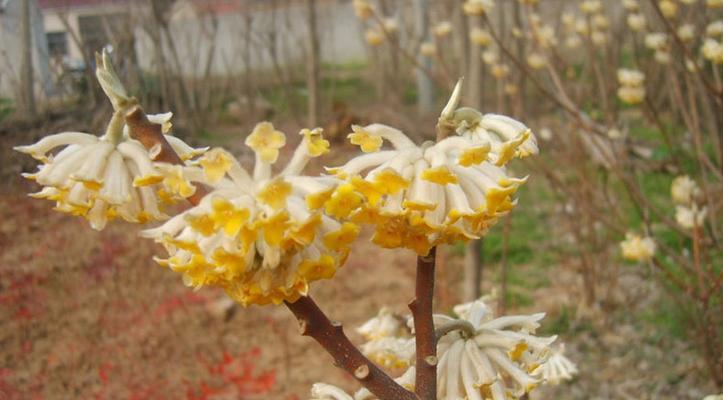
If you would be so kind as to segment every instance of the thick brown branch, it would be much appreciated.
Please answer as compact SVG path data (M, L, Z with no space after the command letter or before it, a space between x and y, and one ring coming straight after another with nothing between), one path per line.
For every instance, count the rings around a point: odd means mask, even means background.
M341 324L330 321L326 315L319 308L312 298L303 295L295 302L284 302L298 320L301 334L312 337L334 358L335 365L341 368L351 375L365 387L380 399L399 400L417 400L416 396L398 384L363 355L350 341L345 335Z
M433 310L434 279L435 275L436 251L435 246L427 256L418 256L417 261L417 267L415 299L409 305L414 321L416 344L416 379L415 392L420 400L436 400L436 368L437 364L436 351L436 337L432 314Z
M153 156L154 161L180 165L184 163L165 138L163 134L161 125L149 121L146 115L140 106L133 106L126 114L125 119L130 131L130 136L134 139L139 141ZM205 188L197 185L196 191L188 200L191 204L197 205L206 193Z

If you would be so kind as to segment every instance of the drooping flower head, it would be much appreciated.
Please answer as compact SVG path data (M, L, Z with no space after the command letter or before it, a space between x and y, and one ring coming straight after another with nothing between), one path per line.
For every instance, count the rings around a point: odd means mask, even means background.
M696 182L687 175L681 175L674 179L671 185L671 196L675 204L680 205L687 205L691 203L700 195L701 191Z
M480 16L490 12L494 8L495 4L493 0L466 0L463 4L463 10L465 14L473 16Z
M541 378L545 384L557 385L565 381L572 380L578 373L578 369L576 365L564 355L565 349L564 345L562 343L557 349L553 349L549 358L543 363L533 372L533 376Z
M366 153L337 168L329 168L329 172L347 182L337 187L325 205L326 212L338 219L370 224L376 227L372 242L387 248L405 247L424 255L435 245L480 237L501 216L509 212L517 202L513 197L518 188L527 179L510 176L505 166L511 159L537 153L537 147L531 131L519 122L507 117L491 114L483 115L475 110L464 108L457 109L455 103L443 112L445 120L457 133L437 143L429 142L417 145L400 130L381 124L354 127L349 139ZM385 141L392 146L389 150L381 149ZM459 86L452 97L457 101Z
M468 328L461 330L453 330L439 339L437 354L439 359L437 377L437 396L441 399L456 399L461 398L502 400L519 398L542 382L530 374L546 361L550 353L549 345L556 340L556 336L548 337L539 337L534 335L544 314L506 316L495 318L487 305L479 300L455 307L455 312L461 317L457 319L442 315L435 315L435 327L439 330L448 325L464 325Z
M624 241L620 243L623 257L628 260L642 262L651 260L655 253L656 245L653 239L649 237L642 237L631 232L628 232Z
M159 195L163 194L162 176L154 166L153 157L139 142L130 138L124 120L125 114L137 101L128 96L113 69L107 54L103 53L98 59L96 74L101 86L113 105L114 113L103 136L77 132L65 132L45 137L33 145L15 147L15 150L29 154L43 163L36 173L23 175L41 185L44 189L30 196L56 201L56 210L87 218L94 229L103 229L108 220L118 217L130 222L142 223L166 218L160 209ZM166 139L182 159L188 159L202 153L205 149L193 149L178 138L165 134ZM167 133L170 128L171 113L149 116L149 121L162 125L162 133ZM61 147L60 151L52 152Z
M704 222L707 215L707 207L700 208L697 204L694 203L687 206L680 205L676 206L675 220L683 229L690 230L704 226Z
M413 363L416 352L415 341L409 330L402 322L403 318L390 312L387 308L382 308L377 316L366 322L357 329L357 332L363 335L366 341L361 347L362 353L378 364L388 368L407 368Z
M644 86L645 76L642 72L630 69L619 69L617 73L617 78L620 85L617 92L619 99L628 104L640 104L645 98L646 91Z
M331 177L314 178L299 175L310 159L328 152L329 143L322 137L320 128L301 131L302 139L287 166L276 175L272 175L272 167L286 141L285 135L267 122L257 124L245 143L254 150L256 159L253 174L249 174L232 155L222 149L211 149L192 166L179 169L177 177L186 187L200 181L214 189L196 206L176 216L161 226L144 232L144 236L153 238L166 247L170 257L157 262L182 274L185 284L195 287L210 285L223 287L230 296L243 305L275 303L294 300L307 293L309 282L332 277L348 255L350 245L358 233L358 227L351 222L340 223L324 214L317 205L327 199L337 182Z

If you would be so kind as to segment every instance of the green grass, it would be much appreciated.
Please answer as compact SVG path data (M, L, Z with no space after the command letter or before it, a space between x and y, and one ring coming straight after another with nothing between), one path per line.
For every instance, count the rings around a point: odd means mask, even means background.
M690 318L684 310L669 296L664 296L657 302L656 306L647 308L641 315L641 319L648 324L656 328L647 339L654 343L658 343L663 338L671 336L680 339L684 339L689 332L693 329Z
M503 255L503 247L505 218L511 218L511 224L508 239L508 262L512 265L517 265L530 263L541 264L548 264L551 260L545 257L545 253L537 251L536 246L546 239L546 230L544 214L539 216L533 205L537 203L549 201L549 194L540 187L532 188L524 185L518 192L519 203L510 215L501 219L497 225L491 228L484 240L484 256L486 261L493 263L501 262Z
M7 118L14 112L15 108L14 104L12 100L8 98L4 98L0 97L0 122L4 121Z

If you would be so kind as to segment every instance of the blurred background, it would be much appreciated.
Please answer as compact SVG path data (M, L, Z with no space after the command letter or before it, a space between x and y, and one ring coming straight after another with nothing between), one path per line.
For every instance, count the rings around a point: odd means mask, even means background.
M500 313L547 312L542 332L559 335L581 373L572 381L531 395L540 399L697 399L723 391L722 221L723 167L723 2L715 0L354 0L0 0L0 399L306 399L312 382L325 381L351 390L354 384L311 339L298 336L295 320L284 307L235 307L221 292L208 288L194 292L151 260L156 246L137 237L138 227L120 223L96 233L83 220L52 211L52 204L25 196L37 188L19 174L35 170L35 162L11 149L63 130L102 134L113 111L94 78L94 53L106 48L127 88L149 113L173 111L173 133L193 145L224 146L246 163L253 156L242 142L257 122L270 119L291 141L280 157L289 157L300 128L322 126L334 150L310 167L310 174L344 162L358 150L345 141L352 124L385 123L399 128L419 142L433 138L435 122L458 77L465 77L463 105L520 119L535 132L542 154L512 166L531 178L520 192L517 208L478 242L446 248L438 274L436 311L448 313L453 305L488 294ZM335 279L318 283L311 290L329 316L343 322L353 341L360 342L354 329L384 306L402 313L412 296L415 257L411 252L381 250L369 244L367 232ZM623 255L620 242L636 245L635 238L650 238L656 246L651 255ZM693 183L683 200L675 194L674 180L687 175Z

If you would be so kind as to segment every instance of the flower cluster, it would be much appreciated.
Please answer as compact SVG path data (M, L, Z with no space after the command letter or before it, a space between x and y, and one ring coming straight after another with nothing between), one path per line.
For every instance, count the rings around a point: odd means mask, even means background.
M564 355L565 349L564 344L561 344L557 349L553 349L549 358L543 363L533 372L533 376L539 377L546 383L553 385L558 385L564 381L572 380L578 372L577 366Z
M495 318L490 309L481 299L473 302L453 307L458 319L439 314L434 315L434 321L439 337L437 353L439 361L437 365L437 398L441 400L466 398L471 399L489 398L494 400L517 399L540 384L557 384L562 380L570 379L576 372L576 366L559 352L553 353L549 346L557 337L539 337L534 335L544 314L506 316ZM406 340L409 334L400 322L402 317L393 315L383 309L379 315L361 326L358 330L366 337L381 337ZM367 399L365 390L358 392L352 397L340 389L326 384L315 384L312 390L312 399L348 400ZM412 366L397 380L409 388L414 386L414 366ZM396 343L388 340L387 354L397 354ZM414 352L409 357L410 364L414 362Z
M378 124L355 128L349 139L366 153L323 176L304 176L302 172L309 160L329 152L329 142L322 137L322 129L302 129L300 143L287 165L275 173L271 172L287 137L267 122L258 123L244 143L256 153L253 173L249 173L232 154L222 149L194 149L171 135L160 135L154 147L133 139L125 122L126 115L137 106L135 98L129 97L105 55L99 58L97 76L115 111L105 135L101 136L72 132L46 137L34 145L16 148L44 161L38 173L25 175L45 187L33 196L54 200L59 210L86 217L97 230L116 215L135 223L166 219L162 205L191 197L195 205L154 228L143 231L142 235L163 245L169 256L156 258L158 263L182 275L184 283L191 287L219 286L242 305L292 302L307 293L310 282L331 278L345 261L362 223L375 226L374 242L388 248L406 247L424 255L435 245L479 237L515 204L514 193L526 179L513 177L504 167L511 159L537 153L537 147L531 131L521 123L500 115L484 115L474 110L457 107L460 91L459 83L441 119L454 134L443 141L418 145L400 131ZM414 352L413 342L369 336L366 351L386 366L407 367ZM164 151L164 139L181 159L181 164L173 165L154 160ZM164 134L171 128L170 113L150 117L151 122L159 124ZM360 12L374 12L361 1L355 2ZM394 341L398 355L383 352ZM392 144L392 150L381 150L384 140ZM54 155L49 152L62 145L66 147Z
M415 355L415 341L410 332L404 324L402 318L392 313L385 308L382 308L377 316L368 321L356 330L367 340L361 347L361 351L373 361L385 367L398 369L401 368L408 368L413 362Z
M628 232L624 241L620 243L623 257L628 260L642 262L646 262L652 259L656 250L656 245L654 241L651 237L642 237L631 232Z
M517 399L529 392L543 381L530 375L546 362L550 352L549 345L556 340L556 336L548 337L538 337L534 335L544 314L507 316L495 318L487 305L480 300L458 306L454 309L460 319L435 314L435 325L438 329L459 324L468 327L461 330L454 330L438 340L438 398L448 399L469 398L490 398L494 400Z
M617 93L620 100L628 104L640 104L645 98L645 89L644 85L645 75L640 71L628 69L620 69L617 73L617 78L620 85Z
M27 178L35 181L44 188L31 196L56 202L55 210L86 218L94 229L102 230L108 221L119 217L130 222L141 223L168 218L161 210L163 204L175 201L162 184L163 177L154 164L152 152L147 151L141 143L129 137L124 118L129 108L135 105L135 100L129 97L113 70L106 53L98 58L97 78L114 107L114 113L103 136L79 132L65 132L45 137L33 145L15 147L15 150L28 154L42 162L37 172L23 175ZM178 138L165 134L166 139L182 159L189 159L203 153L204 149L193 149ZM163 126L163 133L169 133L171 113L148 116L150 120ZM53 150L63 147L54 154Z
M511 176L504 166L512 159L537 153L535 138L527 127L511 118L492 114L482 115L478 111L467 108L453 109L459 91L455 91L446 115L457 133L436 143L428 142L418 145L402 132L386 125L374 124L364 127L355 126L348 139L366 153L337 168L329 168L328 171L346 182L335 189L326 205L326 212L335 218L372 225L375 229L372 241L385 248L406 247L424 256L435 245L478 238L503 215L507 214L516 204L514 193L527 179ZM381 150L385 140L393 149Z
M191 186L197 181L214 188L198 205L174 217L158 228L143 231L143 236L155 239L166 247L170 257L157 262L182 274L185 284L195 287L209 285L222 286L232 298L244 305L275 303L294 300L307 293L309 282L331 278L347 256L359 230L358 226L350 222L340 223L324 214L316 204L336 186L335 179L327 177L315 178L299 175L309 160L328 152L329 143L321 137L321 129L301 130L302 140L289 163L280 173L272 177L272 165L277 161L279 150L285 143L286 137L268 122L257 124L245 143L255 151L256 159L253 175L249 174L232 155L221 149L212 149L191 166L181 169L180 179L184 186Z
M702 193L696 182L692 180L688 175L675 177L671 185L671 196L676 206L676 213L675 215L676 221L683 229L691 230L703 226L705 218L707 214L707 207L699 205Z

